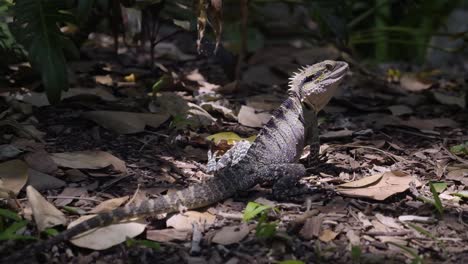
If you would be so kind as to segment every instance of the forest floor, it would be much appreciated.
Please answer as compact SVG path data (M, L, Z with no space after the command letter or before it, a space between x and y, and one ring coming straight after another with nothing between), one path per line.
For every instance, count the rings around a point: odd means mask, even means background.
M41 256L42 260L61 263L218 263L295 263L329 263L424 263L464 263L468 258L468 191L468 115L462 87L467 85L464 73L440 69L429 71L415 65L393 65L367 66L351 63L350 71L337 94L320 114L321 152L327 165L311 170L301 182L317 192L287 202L274 200L267 186L260 186L206 208L142 220L92 235L75 245L63 242ZM12 176L3 179L3 186L19 195L2 205L30 220L22 234L35 236L46 227L40 223L54 222L58 231L78 217L111 209L127 203L135 203L203 181L212 176L204 172L208 150L226 151L237 140L255 135L286 96L288 76L300 66L328 59L343 60L343 55L331 46L300 49L284 46L262 49L251 56L241 71L242 80L235 84L224 74L228 61L198 60L193 53L179 50L173 43L163 43L156 48L156 69L152 71L140 65L148 59L148 55L121 48L117 57L113 54L111 45L102 39L90 47L83 47L81 60L70 63L70 88L61 104L49 106L42 92L0 97L0 161L0 177L7 172ZM37 79L26 65L12 66L8 77L15 80L16 87L40 88ZM264 219L242 220L249 201L268 206ZM10 238L0 248L4 255L23 248L27 242ZM48 207L34 189L38 190L54 206ZM152 90L153 85L162 75L166 76L161 84ZM122 244L126 237L134 237L131 243ZM277 232L266 232L260 228L273 228ZM26 183L34 187L25 191Z

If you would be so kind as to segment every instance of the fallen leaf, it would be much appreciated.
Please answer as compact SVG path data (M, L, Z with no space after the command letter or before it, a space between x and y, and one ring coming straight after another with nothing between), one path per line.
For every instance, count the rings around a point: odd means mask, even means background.
M39 231L43 231L47 228L52 227L58 225L65 225L67 221L65 215L59 210L50 203L36 190L31 186L27 186L26 191L27 197L31 207L37 227Z
M49 154L44 150L39 150L39 151L28 153L24 158L25 161L29 166L31 168L46 174L52 173L58 170L57 164L53 161Z
M391 111L392 115L396 116L400 116L408 114L412 114L413 112L413 110L409 107L405 105L393 105L388 107L388 109Z
M447 105L456 105L463 109L465 109L467 104L466 103L466 96L462 94L456 95L450 95L435 91L431 91L435 99L440 103Z
M401 85L405 90L415 92L426 90L432 86L432 83L426 83L421 80L421 78L419 78L417 74L409 73L405 73L401 76L400 83Z
M411 176L399 171L393 171L389 172L386 172L381 175L379 174L371 176L371 180L365 180L360 184L358 182L357 186L367 183L370 185L364 185L364 187L350 188L344 188L338 185L337 191L341 194L353 197L361 197L368 198L376 200L383 200L394 194L403 192L407 190L411 182L414 182L416 186L421 186L421 184L415 177ZM355 183L346 183L346 185L352 186ZM381 179L377 181L371 181L373 180L378 179L379 177Z
M378 212L375 216L377 220L386 226L389 227L397 229L403 229L403 227L399 224L397 223L395 219L391 217L385 216L379 213Z
M27 184L33 187L37 190L41 191L42 190L56 189L57 188L63 187L67 184L65 182L57 178L41 172L37 171L33 169L29 168L28 172L29 178L27 182Z
M455 166L449 166L451 167L447 167L448 172L445 177L446 179L458 181L462 183L463 185L468 186L468 168L459 167Z
M227 119L231 121L237 121L237 118L231 109L227 108L216 103L211 102L207 102L200 105L200 107L207 111L209 113L215 113L220 114Z
M178 241L186 241L190 239L191 230L182 230L170 228L171 229L153 230L148 230L146 233L146 239L150 240L165 243L163 242Z
M319 236L323 219L323 218L320 214L319 216L315 216L308 219L307 219L299 233L299 235L303 238L307 240L310 240L314 238Z
M102 202L90 211L90 213L95 214L106 212L108 212L119 207L120 206L128 200L129 196L122 196L124 197L115 198L107 200Z
M247 106L243 105L240 110L238 116L239 123L245 126L254 127L261 127L265 124L271 119L271 115L268 113L256 113L255 109Z
M123 242L128 238L133 238L137 236L142 233L146 229L146 225L142 219L137 221L118 223L95 229L89 231L79 235L70 240L71 243L75 245L83 248L87 248L95 250L103 250L119 244ZM74 221L69 224L68 229L78 224L95 216L96 215L86 215L88 216L83 216Z
M98 76L94 76L95 82L102 85L111 86L113 83L113 81L110 75L96 75Z
M402 125L422 130L434 130L434 128L439 127L447 127L454 128L459 127L459 126L458 122L448 118L423 119L415 118L416 117L412 117L408 120L401 120L398 125Z
M67 205L73 201L73 198L67 198L70 197L76 197L78 198L82 196L87 194L87 190L85 188L81 188L67 187L57 196L62 197L68 197L66 198L56 199L54 202L56 206L62 207Z
M51 157L56 164L61 167L79 169L102 169L111 166L113 170L114 170L123 174L126 174L127 171L126 167L125 162L119 159L111 154L107 152L101 151L76 151L78 152L73 152L55 153L51 154Z
M233 132L221 132L206 137L206 139L210 141L214 141L215 144L219 144L222 140L225 140L229 145L233 145L237 142L241 141L242 140L246 140L250 142L252 142L254 141L256 137L255 135L247 138L243 138Z
M0 197L5 198L10 198L9 192L11 192L16 195L17 195L26 183L28 179L28 167L26 163L20 160L12 160L0 163Z
M167 113L134 113L130 112L108 111L92 111L81 114L83 117L91 120L95 122L105 128L116 132L120 134L129 134L138 133L143 131L147 125L156 128L169 119L170 115Z
M212 240L212 242L223 245L228 245L240 242L241 241L249 234L250 230L249 226L245 223L242 224L237 226L226 226L221 229L217 231Z
M319 237L319 238L321 241L326 243L332 241L334 239L335 239L338 234L333 231L329 229L325 229Z
M194 211L187 211L187 212L174 215L167 220L165 224L169 227L172 227L179 230L192 230L192 222L196 222L200 225L198 226L207 228L214 224L215 216L207 212L203 213L198 212Z
M135 82L136 79L134 74L132 73L124 77L124 80L127 82Z
M17 156L23 152L23 151L12 145L8 144L2 144L4 145L0 145L0 161L13 158Z
M346 183L339 185L338 184L338 188L356 188L365 187L369 185L374 184L380 180L383 176L385 174L378 174L370 176L369 176L355 181Z

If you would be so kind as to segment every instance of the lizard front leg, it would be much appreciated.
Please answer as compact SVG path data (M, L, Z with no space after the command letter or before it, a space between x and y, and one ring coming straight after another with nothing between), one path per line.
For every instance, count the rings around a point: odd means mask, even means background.
M230 149L216 162L216 151L213 155L209 149L208 156L208 160L206 172L210 173L218 171L225 167L231 166L236 164L245 156L251 145L250 141L242 140L238 142Z
M314 110L310 109L304 109L304 115L306 120L306 124L305 139L306 145L310 145L310 153L306 160L307 167L315 167L319 161L320 142L319 138L318 119L317 114Z

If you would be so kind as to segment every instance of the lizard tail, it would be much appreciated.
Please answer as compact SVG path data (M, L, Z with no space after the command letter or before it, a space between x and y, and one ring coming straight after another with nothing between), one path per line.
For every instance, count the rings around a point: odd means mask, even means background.
M211 179L204 183L194 185L182 190L153 199L146 200L137 206L127 206L113 210L109 212L101 213L92 218L74 226L59 234L45 241L40 241L16 252L12 255L0 261L0 263L13 263L18 260L30 258L43 251L49 250L52 246L61 242L69 240L78 235L95 228L130 219L137 217L142 217L155 214L176 212L183 208L192 209L207 206L221 200L233 195L236 191L237 184L232 182L232 179L226 180L227 177L221 175Z

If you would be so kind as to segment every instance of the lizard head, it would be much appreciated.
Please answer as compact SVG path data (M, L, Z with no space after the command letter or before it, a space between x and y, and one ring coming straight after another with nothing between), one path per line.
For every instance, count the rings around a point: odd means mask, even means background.
M348 67L347 62L327 60L310 66L305 66L297 73L292 76L290 80L290 92L296 93L304 103L311 107L318 113L328 102L334 94L340 82L346 74Z

